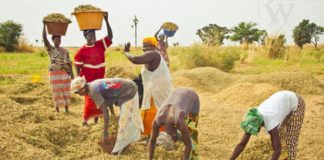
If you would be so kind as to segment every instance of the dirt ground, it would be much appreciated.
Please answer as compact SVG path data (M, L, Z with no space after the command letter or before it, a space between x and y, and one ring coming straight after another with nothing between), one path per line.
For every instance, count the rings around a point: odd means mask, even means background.
M277 73L253 76L230 73L225 73L217 69L208 67L176 72L172 75L176 87L188 87L197 91L201 101L201 109L199 123L199 142L198 149L201 160L216 160L229 159L233 149L240 139L243 133L239 124L248 109L256 106L266 98L277 91L286 89L298 92L306 101L306 112L298 149L298 159L305 159L310 160L323 159L324 155L324 78L320 76L314 76L304 73ZM106 155L98 145L101 138L102 120L96 125L91 124L90 127L81 127L83 106L83 99L77 96L73 96L69 114L54 111L48 84L46 80L41 83L34 84L29 81L30 77L24 76L0 76L0 81L4 82L0 89L0 124L0 159L119 159L148 159L148 152L146 146L141 142L134 143L120 156ZM268 159L272 151L269 136L263 128L259 136L251 138L250 142L239 159L255 160ZM182 144L177 144L177 151L166 151L161 148L157 148L156 159L166 160L170 159L181 159ZM115 133L118 117L111 119L110 131Z

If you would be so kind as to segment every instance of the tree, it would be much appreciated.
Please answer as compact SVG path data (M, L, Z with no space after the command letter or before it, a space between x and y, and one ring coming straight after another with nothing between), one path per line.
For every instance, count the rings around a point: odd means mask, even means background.
M232 29L231 28L231 32L234 33L228 37L230 40L234 41L238 41L241 43L239 44L247 43L252 44L250 43L257 42L264 43L265 38L267 34L268 33L264 30L261 30L257 28L256 29L257 24L252 22L244 23L246 22L242 22L240 23Z
M293 36L295 44L302 49L305 44L310 43L311 43L312 36L311 33L311 23L310 25L309 20L305 20L305 19L301 21L303 22L298 23L300 24L294 28L293 32Z
M226 35L227 34L231 31L225 27L218 26L217 24L209 24L209 25L197 30L197 34L203 42L209 45L222 45Z
M5 48L5 50L9 52L13 52L16 48L18 44L18 40L22 33L23 26L22 25L11 20L9 20L2 23L0 23L0 46Z
M295 44L302 49L304 45L310 43L314 44L315 48L317 48L318 43L319 39L319 35L323 34L324 32L324 27L318 26L318 25L314 23L310 23L310 21L308 20L303 19L302 22L298 23L300 24L296 26L293 31L293 36Z
M311 43L313 43L315 48L317 48L318 43L319 39L319 35L322 35L324 32L324 27L320 26L318 26L314 23L311 24L311 29L312 31L311 36L312 38Z

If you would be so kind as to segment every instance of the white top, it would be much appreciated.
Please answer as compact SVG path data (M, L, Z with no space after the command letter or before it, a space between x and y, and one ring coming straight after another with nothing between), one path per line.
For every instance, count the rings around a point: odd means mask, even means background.
M288 91L279 91L267 99L262 103L261 103L257 109L259 113L263 116L264 120L264 125L267 131L269 131L276 127L281 125L281 124L284 120L291 112L296 110L298 106L298 98L294 92Z
M152 72L148 70L144 65L141 72L142 77L144 90L143 99L143 104L142 109L145 110L150 109L150 100L152 96L154 100L154 102L157 108L160 108L162 104L167 98L171 92L172 92L173 88L171 77L168 66L167 65L160 53L161 58L159 66Z

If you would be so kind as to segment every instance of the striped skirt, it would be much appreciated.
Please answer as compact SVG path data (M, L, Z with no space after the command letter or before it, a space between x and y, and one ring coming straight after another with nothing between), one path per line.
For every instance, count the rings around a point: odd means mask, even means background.
M297 109L289 114L282 124L279 130L282 144L282 155L283 157L289 159L287 160L292 160L296 159L297 152L298 140L302 126L304 117L305 107L305 103L303 99L303 98L298 95L297 94L298 100L298 105Z
M54 104L55 107L60 107L69 106L70 104L70 92L71 80L69 75L64 71L60 70L58 71L51 71L49 72L49 76L52 94L52 97Z

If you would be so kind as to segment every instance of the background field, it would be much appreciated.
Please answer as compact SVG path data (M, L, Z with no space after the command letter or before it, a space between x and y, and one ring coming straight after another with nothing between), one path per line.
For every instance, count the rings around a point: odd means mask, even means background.
M198 92L201 100L201 109L199 127L199 148L200 159L229 159L233 149L240 139L243 133L239 126L241 120L248 109L257 105L276 91L286 89L300 93L306 102L306 112L299 145L298 159L319 159L324 158L324 47L320 46L318 50L308 47L303 50L293 47L287 47L283 56L277 59L267 59L267 50L258 46L236 47L208 47L197 44L189 47L175 47L169 49L173 81L176 87L187 87L192 88ZM0 150L0 159L135 159L148 159L147 148L140 142L134 144L119 157L106 155L97 144L101 137L102 119L98 125L92 125L87 128L81 127L83 106L83 98L74 95L72 99L71 114L57 113L54 110L48 85L47 68L49 61L47 54L40 48L34 53L0 53L0 60ZM141 66L134 65L127 61L118 48L111 48L107 54L107 77L117 76L133 78L140 72ZM267 159L272 152L268 135L262 130L260 135L252 138L240 159ZM182 144L177 144L178 150L168 152L158 147L156 159L181 159ZM113 133L116 127L117 117L112 119L110 129ZM39 74L41 78L41 83L32 83L32 77ZM71 58L77 49L71 47ZM135 54L141 54L140 49L136 49Z

